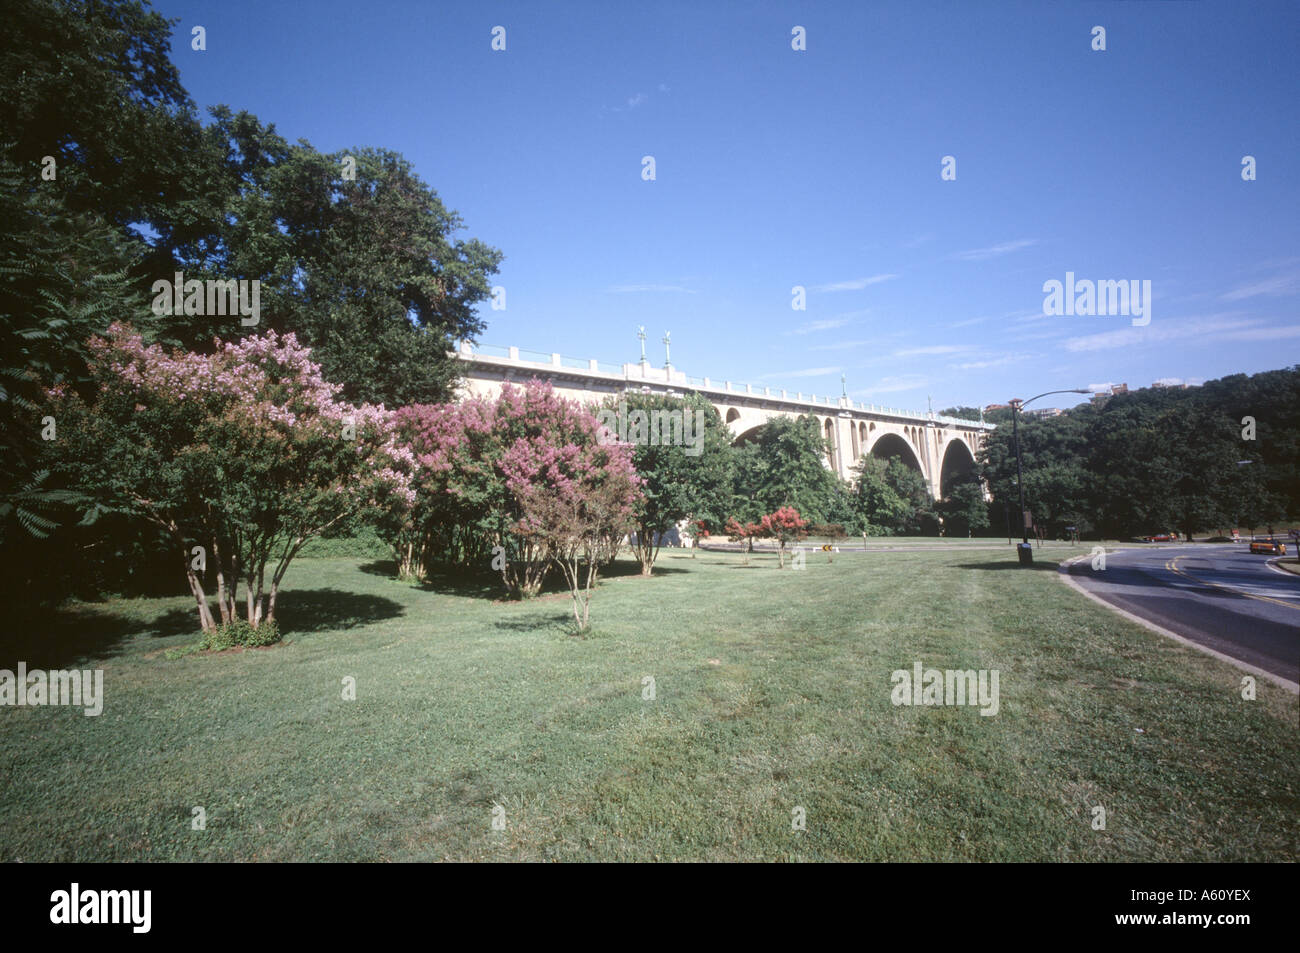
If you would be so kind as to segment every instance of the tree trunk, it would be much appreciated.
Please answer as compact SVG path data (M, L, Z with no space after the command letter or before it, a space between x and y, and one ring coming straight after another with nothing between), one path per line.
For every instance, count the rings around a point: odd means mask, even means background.
M201 630L205 634L214 630L216 626L211 613L202 584L193 568L186 540L174 521L158 522L165 527L177 544L184 563L187 580L196 601Z
M253 572L249 569L245 574L246 597L246 619L250 625L255 625L254 620L256 614L255 605L255 584L256 580Z
M281 560L274 570L265 619L266 623L273 622L279 587L290 563L297 554L305 541L305 537L300 536L294 540L293 544L285 552Z
M212 542L212 549L216 570L218 604L223 626L232 622L234 606L234 593L228 590L225 583L225 570L223 554L218 541L215 537Z
M637 540L635 548L641 569L641 576L652 576L653 567L657 554L657 549L654 545L654 530L649 528L644 524L637 526Z
M256 607L256 615L255 619L250 619L250 623L254 629L259 627L264 617L265 598L264 593L265 592L264 585L265 564L264 562L258 567L257 582L257 591L255 603Z
M201 583L191 565L187 554L185 554L186 575L196 600L201 630L205 633L213 631L216 627Z

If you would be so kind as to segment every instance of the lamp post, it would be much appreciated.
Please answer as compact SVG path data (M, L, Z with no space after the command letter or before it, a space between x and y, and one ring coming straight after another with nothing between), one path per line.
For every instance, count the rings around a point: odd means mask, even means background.
M1013 441L1015 445L1020 516L1022 524L1022 543L1017 546L1019 563L1024 566L1032 565L1032 548L1028 540L1028 529L1025 518L1025 506L1022 473L1021 451L1018 436L1018 416L1021 409L1029 403L1042 397L1066 393L1090 394L1098 391L1090 388L1068 389L1045 392L1027 400L1011 399L1009 405L1013 411Z

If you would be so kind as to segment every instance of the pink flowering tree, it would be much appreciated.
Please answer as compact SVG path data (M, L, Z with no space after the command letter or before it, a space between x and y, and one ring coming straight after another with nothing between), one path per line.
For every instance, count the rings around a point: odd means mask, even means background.
M277 596L285 572L306 541L356 518L370 506L400 511L414 503L410 483L413 455L394 441L389 413L379 406L353 406L338 399L339 386L328 383L293 334L249 336L236 343L215 341L212 354L176 352L145 343L129 326L114 323L106 337L89 342L95 396L89 404L72 394L52 392L61 438L61 467L78 487L94 495L105 506L137 513L167 532L184 567L205 634L216 628L205 587L214 579L221 624L238 619L239 584L243 582L244 620L254 631L274 621Z
M399 579L423 581L435 562L472 566L486 564L493 544L492 528L483 524L494 483L498 482L492 464L491 419L488 409L481 400L470 400L463 404L412 405L394 411L395 439L412 454L413 466L411 485L415 496L411 506L382 515L381 528L396 553Z
M507 488L518 513L513 532L547 553L551 561L560 567L569 586L577 631L582 632L588 628L591 594L600 566L613 557L607 550L632 528L641 493L639 480L632 466L632 447L628 445L601 445L595 418L573 405L565 410L566 433L548 432L514 441L501 461Z
M507 384L495 399L471 398L455 405L422 405L403 408L395 412L395 429L399 442L413 454L415 502L389 534L398 556L399 574L422 579L431 560L472 565L491 563L512 596L526 598L539 592L548 566L557 562L555 549L573 538L558 530L563 512L571 513L567 526L587 525L598 506L583 510L578 504L588 494L631 478L630 449L601 446L598 421L578 404L555 395L548 382L530 381L522 388ZM601 521L609 535L593 552L605 562L627 529L612 518ZM609 490L612 501L619 493Z
M808 524L793 507L786 506L762 517L759 524L759 535L766 538L774 538L778 541L779 568L784 568L784 554L788 545L806 536Z

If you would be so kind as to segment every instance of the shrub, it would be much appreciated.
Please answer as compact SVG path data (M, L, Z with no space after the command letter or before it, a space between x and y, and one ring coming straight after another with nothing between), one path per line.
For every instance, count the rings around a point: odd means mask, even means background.
M339 386L328 383L293 334L249 336L236 343L216 342L211 354L187 353L149 344L127 325L113 324L107 336L88 341L94 387L92 400L58 384L49 391L61 438L52 448L60 473L104 508L149 520L166 537L172 565L183 566L205 634L238 616L238 584L246 587L247 622L254 627L273 620L279 587L290 562L309 539L340 529L369 507L401 510L413 500L406 473L415 461L392 442L390 415L381 407L353 406L339 400ZM215 574L220 620L212 618L202 574Z
M575 402L556 395L548 382L534 380L519 388L506 383L497 399L473 398L456 405L416 405L395 411L396 436L414 460L414 504L385 528L398 559L400 577L422 579L436 560L471 567L492 564L512 597L527 598L539 592L557 540L569 534L554 532L550 511L544 521L529 509L550 510L552 502L567 507L606 480L632 478L631 446L606 445L595 417ZM612 538L591 549L595 559L610 560L626 529L615 521L606 527ZM557 496L544 504L538 497L547 492Z
M779 568L784 568L784 554L789 543L807 536L807 523L793 507L786 506L762 517L759 526L759 536L775 538L778 542Z
M265 619L257 626L252 626L244 619L236 618L229 622L219 624L205 634L198 644L198 649L202 651L224 651L238 646L251 647L261 647L278 643L282 637L275 619Z

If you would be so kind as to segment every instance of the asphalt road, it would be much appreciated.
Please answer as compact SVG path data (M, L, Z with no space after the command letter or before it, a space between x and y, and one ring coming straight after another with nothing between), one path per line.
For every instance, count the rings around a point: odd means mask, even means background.
M1269 556L1249 554L1245 544L1198 544L1127 549L1107 553L1104 570L1092 570L1092 560L1085 558L1067 568L1074 580L1107 602L1172 631L1187 639L1288 680L1300 683L1300 576L1269 568ZM1288 541L1288 558L1295 552Z

